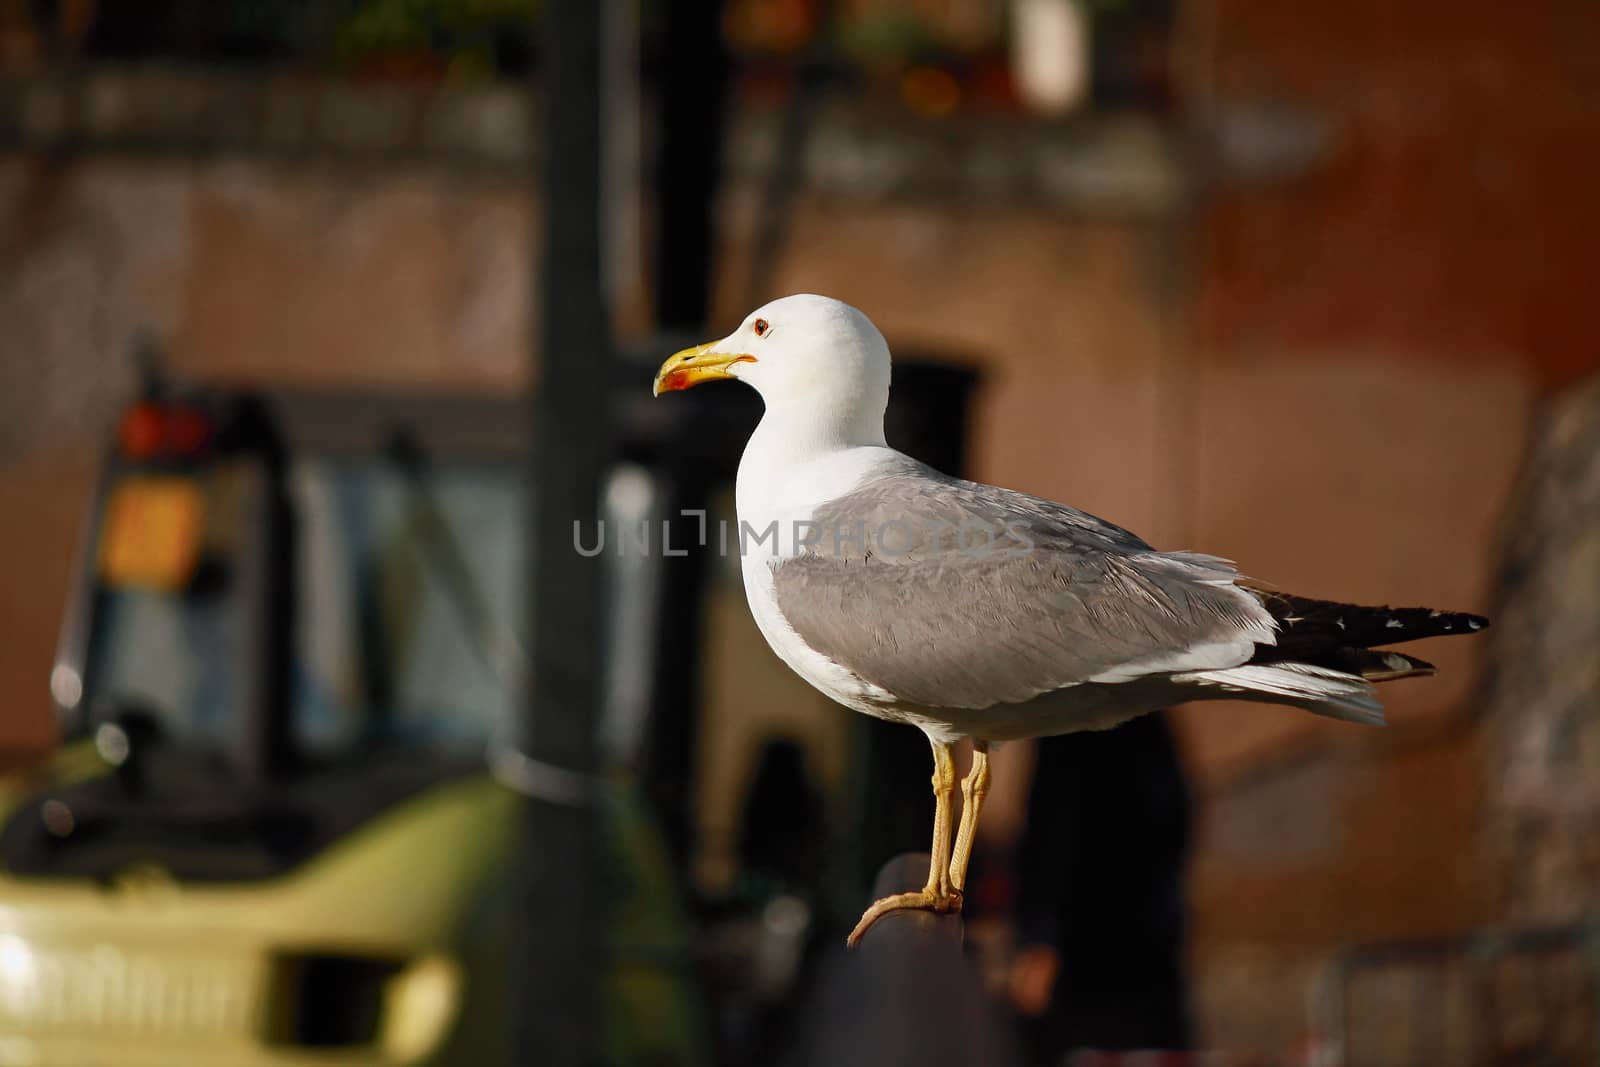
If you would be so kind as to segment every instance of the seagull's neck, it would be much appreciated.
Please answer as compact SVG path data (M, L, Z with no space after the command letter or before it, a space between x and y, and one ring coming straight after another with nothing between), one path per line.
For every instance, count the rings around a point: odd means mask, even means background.
M739 467L736 494L740 519L767 521L800 506L833 498L853 486L862 473L890 453L884 436L882 412L862 414L839 408L801 413L769 408L747 443Z
M762 442L764 446L786 450L791 461L808 459L855 447L881 447L885 445L883 408L872 410L861 405L797 405L790 407L768 407L751 439L751 444Z

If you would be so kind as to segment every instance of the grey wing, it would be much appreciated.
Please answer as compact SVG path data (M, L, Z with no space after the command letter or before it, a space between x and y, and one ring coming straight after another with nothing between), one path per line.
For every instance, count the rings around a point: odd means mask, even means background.
M1235 666L1250 659L1256 644L1275 641L1273 623L1257 597L1234 584L1238 575L1226 561L1198 554L1157 552L1129 532L1063 505L999 488L948 478L918 464L879 476L816 512L814 538L808 550L774 565L774 593L779 611L807 645L907 703L928 707L978 708L1026 701L1042 693L1084 682L1122 682L1149 675Z

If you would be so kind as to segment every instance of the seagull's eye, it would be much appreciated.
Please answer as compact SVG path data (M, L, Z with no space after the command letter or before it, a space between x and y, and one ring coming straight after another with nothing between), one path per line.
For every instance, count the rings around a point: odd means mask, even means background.
M764 319L758 319L753 324L754 331L758 337L764 337L770 329L769 323Z

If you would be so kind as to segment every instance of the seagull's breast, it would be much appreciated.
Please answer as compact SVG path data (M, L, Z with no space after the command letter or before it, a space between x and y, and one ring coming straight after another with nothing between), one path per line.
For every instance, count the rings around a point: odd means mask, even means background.
M809 646L783 616L776 597L773 566L795 555L819 507L854 490L881 468L897 461L901 454L879 445L834 450L807 460L796 461L786 455L781 443L762 442L759 429L741 459L736 490L742 574L748 603L755 622L774 653L807 682L837 702L857 710L880 715L893 696Z

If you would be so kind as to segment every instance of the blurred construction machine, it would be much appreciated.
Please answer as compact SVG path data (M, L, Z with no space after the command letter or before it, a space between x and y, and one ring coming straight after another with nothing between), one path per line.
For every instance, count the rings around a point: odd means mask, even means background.
M66 743L45 767L0 784L0 1064L419 1063L499 1063L518 1002L506 989L510 853L518 841L517 796L490 769L516 784L516 757L497 740L520 693L515 621L525 556L525 407L509 401L377 394L264 395L152 388L124 413L92 506L50 688ZM606 954L606 1049L616 1063L693 1062L698 1057L683 918L665 849L623 779L598 800L616 893ZM613 635L639 634L620 598ZM614 745L628 746L626 724L611 724Z

